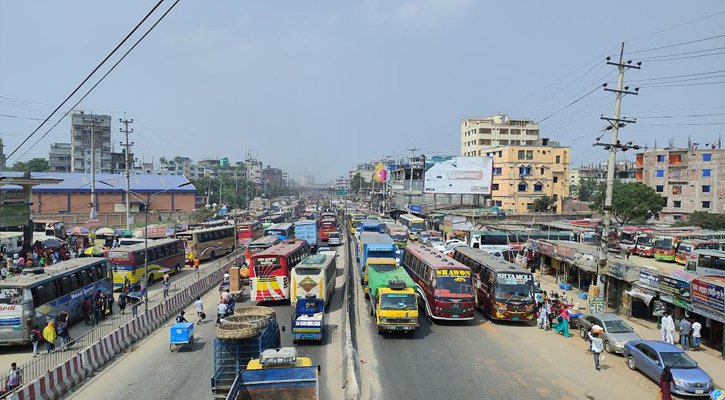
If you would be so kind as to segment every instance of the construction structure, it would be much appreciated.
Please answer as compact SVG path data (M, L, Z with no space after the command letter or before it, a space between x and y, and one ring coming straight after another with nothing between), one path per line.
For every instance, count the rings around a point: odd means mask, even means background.
M467 118L462 120L461 125L461 156L484 156L487 149L500 146L515 145L534 145L539 138L539 125L532 120L524 119L511 119L507 114L497 114L489 117L477 118Z

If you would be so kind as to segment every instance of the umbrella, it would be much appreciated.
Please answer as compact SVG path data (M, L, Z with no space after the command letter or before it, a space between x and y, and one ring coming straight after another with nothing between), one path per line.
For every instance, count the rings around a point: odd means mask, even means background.
M104 254L104 250L101 249L96 247L88 247L83 253L84 255L93 256L101 256Z
M58 248L61 246L61 242L58 239L54 238L48 238L42 242L45 247L52 248Z
M113 229L109 228L100 228L102 229L98 229L95 233L97 235L115 235L115 231Z
M89 234L89 230L85 228L77 226L69 230L67 233L71 235L84 235Z

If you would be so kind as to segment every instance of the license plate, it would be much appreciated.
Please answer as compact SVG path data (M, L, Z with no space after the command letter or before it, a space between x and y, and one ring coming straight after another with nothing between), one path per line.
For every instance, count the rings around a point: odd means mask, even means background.
M512 319L513 321L517 321L520 319L517 317L513 317Z
M403 330L404 328L405 327L399 326L394 329L399 330Z
M460 316L458 315L452 315L453 318L457 318Z
M695 394L704 394L704 390L695 390Z

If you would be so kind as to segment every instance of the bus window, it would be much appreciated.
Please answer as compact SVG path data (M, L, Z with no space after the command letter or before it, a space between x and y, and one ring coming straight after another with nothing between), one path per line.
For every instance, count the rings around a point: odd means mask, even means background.
M79 289L81 285L80 286L80 282L79 273L75 273L70 276L70 281L73 292L74 291Z
M49 282L45 284L35 288L34 303L36 307L45 304L49 303L57 298L56 293L54 282Z
M73 292L70 276L65 276L60 279L61 295L65 295Z
M81 284L82 286L86 286L92 284L91 279L88 270L81 270L79 273Z
M102 275L101 275L99 270L94 266L89 269L91 274L92 280L92 282L95 282L101 279L102 279Z

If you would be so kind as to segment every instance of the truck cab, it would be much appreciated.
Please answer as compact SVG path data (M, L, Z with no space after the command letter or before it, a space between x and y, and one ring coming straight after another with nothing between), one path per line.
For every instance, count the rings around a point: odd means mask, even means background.
M418 319L418 309L417 296L414 288L408 286L405 281L399 280L388 282L388 286L380 289L374 303L374 312L379 335L386 331L391 332L397 331L409 333L412 333L419 328Z
M386 272L391 271L395 269L399 266L395 258L389 258L367 258L364 270L364 282L365 288L364 290L367 298L369 293L368 284L368 273L369 269L373 269L379 272Z

